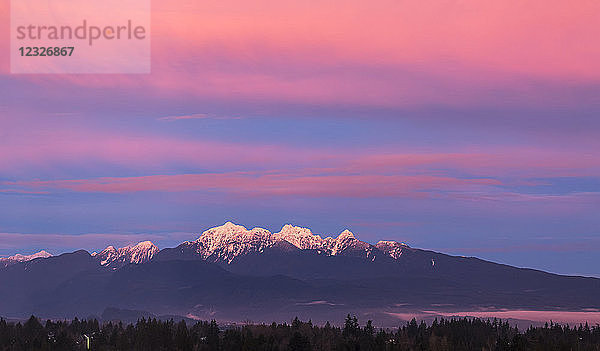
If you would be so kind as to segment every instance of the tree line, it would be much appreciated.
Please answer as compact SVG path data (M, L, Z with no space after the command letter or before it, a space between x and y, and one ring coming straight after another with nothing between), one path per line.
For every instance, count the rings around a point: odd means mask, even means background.
M396 329L376 329L370 320L362 327L355 316L348 315L342 328L327 323L323 326L314 325L311 321L300 321L297 317L290 323L235 326L220 326L214 321L202 321L191 324L171 320L141 319L135 324L128 324L108 322L100 324L97 320L48 321L42 322L33 316L23 323L10 323L0 318L0 350L87 350L154 350L371 350L600 350L600 326L583 325L573 326L551 323L541 327L531 327L523 331L510 325L507 321L472 318L434 320L433 324L419 323L414 319Z

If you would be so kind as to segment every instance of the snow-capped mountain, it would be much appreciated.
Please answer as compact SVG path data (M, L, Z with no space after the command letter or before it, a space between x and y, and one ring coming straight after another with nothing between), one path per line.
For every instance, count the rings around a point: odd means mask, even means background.
M174 249L168 249L163 251L179 252L214 263L230 264L238 258L253 253L261 253L267 249L277 248L287 250L309 250L323 256L346 256L364 258L374 262L381 255L397 260L405 249L410 249L408 245L394 241L381 241L374 245L358 240L350 230L345 230L336 237L328 236L324 238L320 235L314 234L310 229L288 224L284 225L279 232L271 233L268 229L258 228L248 229L242 225L226 222L225 224L206 230L194 241L186 241ZM137 244L118 248L110 246L99 252L95 252L90 255L102 266L117 269L125 265L146 263L153 259L160 251L158 247L149 241L144 241ZM0 267L31 260L40 257L46 258L53 256L44 250L32 255L17 255L6 258L0 258Z
M50 254L43 252L33 255L15 255L0 262L16 262L5 269L0 269L0 314L26 317L33 312L54 318L101 313L104 308L114 306L126 309L149 311L156 314L181 315L204 313L211 318L238 320L250 317L260 321L273 319L272 311L280 311L282 318L307 312L313 301L327 301L332 305L315 305L311 311L329 318L338 311L342 317L351 308L370 314L375 310L387 311L392 306L410 306L419 310L441 306L454 306L468 311L490 306L511 309L556 307L562 310L599 309L600 279L557 275L498 264L471 257L460 257L414 248L396 241L381 241L374 245L358 240L348 229L336 236L316 235L306 228L286 224L280 231L273 233L261 228L249 229L229 222L203 232L197 240L185 242L177 247L160 250L150 241L120 248L110 246L98 253L90 254L83 250L46 258Z
M131 245L117 249L113 246L109 246L97 254L96 252L90 254L99 261L100 265L114 268L118 268L127 264L139 264L147 262L153 258L155 254L159 252L159 248L150 241L144 241L135 245Z
M275 243L274 239L268 230L260 228L256 228L249 230L242 226L228 222L223 225L218 227L212 228L204 232L196 241L183 243L193 248L203 259L218 262L230 262L238 256L252 252L259 252L271 246Z
M44 250L43 250L36 253L29 255L16 254L16 255L5 258L0 258L0 266L6 267L12 264L13 264L21 262L25 262L38 258L47 258L52 256L53 255Z
M320 235L313 234L310 229L287 224L278 232L274 233L262 228L254 228L249 230L243 226L228 222L223 225L206 230L197 240L185 242L180 246L181 251L193 251L203 259L214 262L230 263L239 257L250 253L261 252L283 242L290 244L301 250L314 250L320 254L328 256L344 255L364 257L374 260L379 249L375 246L359 240L349 230L345 230L335 238L330 236L323 239ZM394 248L384 253L393 258L399 257L403 247L407 249L408 245L395 242L388 242Z
M397 260L402 254L404 249L408 248L408 245L404 243L400 243L395 241L380 241L374 246L378 249L383 252L387 255Z

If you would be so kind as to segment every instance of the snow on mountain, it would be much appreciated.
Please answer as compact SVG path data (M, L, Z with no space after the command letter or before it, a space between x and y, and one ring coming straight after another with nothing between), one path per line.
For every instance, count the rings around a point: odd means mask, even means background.
M286 224L278 233L274 233L273 236L278 240L282 240L286 241L300 249L310 249L319 250L323 248L323 244L324 240L318 235L313 235L310 229Z
M228 222L223 225L206 230L195 242L187 242L186 244L194 248L197 253L205 260L226 262L230 263L237 257L252 252L260 252L274 244L275 240L272 235L268 230L260 228L247 229L243 226Z
M128 264L138 264L150 261L155 254L159 251L158 247L148 240L135 245L131 245L117 249L113 246L109 246L100 252L92 254L99 262L102 266L107 266L112 268L116 268Z
M314 250L323 255L332 256L341 255L367 258L375 261L378 252L397 260L401 255L403 248L409 248L406 244L393 241L380 241L375 246L357 239L351 231L345 230L335 238L330 236L323 238L319 235L313 234L311 229L285 224L279 232L274 233L262 228L254 228L249 230L243 226L228 222L222 225L204 231L197 240L184 242L180 246L198 254L202 259L214 262L224 262L229 264L238 257L255 252L261 252L280 243L286 243L287 247L295 247L301 250ZM110 245L100 252L90 254L103 266L116 269L128 264L139 264L148 262L159 252L159 248L150 241L145 241L137 244L119 248ZM53 256L44 250L32 255L17 255L6 258L0 258L0 265L5 267L11 264L27 261L40 257L46 258Z
M374 252L377 248L356 238L352 232L345 230L336 238L328 237L324 239L320 236L312 233L310 229L286 224L278 233L272 233L262 228L254 228L249 230L243 226L228 222L223 225L206 230L195 242L187 242L182 244L192 249L205 260L230 263L239 256L254 252L260 252L274 245L278 242L285 241L301 250L315 250L321 254L330 256L341 255L352 255L375 259ZM396 250L388 255L396 259L399 255L395 256Z
M0 258L0 265L5 267L15 263L24 262L32 260L38 258L47 258L52 256L53 255L44 250L43 250L36 253L29 255L16 254L16 255L5 258Z
M328 237L324 239L325 247L325 251L327 255L333 256L337 255L354 253L354 255L362 256L371 257L372 251L372 245L361 241L355 238L354 234L348 230L344 230L337 238Z
M149 261L159 250L157 246L150 241L144 241L139 243L132 247L129 247L128 254L129 259L128 262L136 264L143 263Z
M407 244L403 243L399 243L395 241L380 241L374 246L378 249L383 252L387 255L395 259L397 259L401 256L403 252L402 250L409 247Z
M354 234L348 230L344 230L337 238L328 237L322 240L321 236L312 234L310 229L290 225L286 224L280 232L272 234L276 240L284 240L302 250L311 249L330 256L334 256L343 252L351 248L360 250L367 249L370 245L355 238Z

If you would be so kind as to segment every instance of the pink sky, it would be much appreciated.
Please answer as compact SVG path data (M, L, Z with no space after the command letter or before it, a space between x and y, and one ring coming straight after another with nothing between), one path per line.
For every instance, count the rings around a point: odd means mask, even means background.
M421 1L395 1L381 0L367 3L360 1L301 2L287 0L274 2L232 0L198 2L178 0L174 2L154 2L152 17L152 56L153 74L147 77L113 76L65 76L53 77L25 76L18 78L42 85L50 79L53 84L74 84L86 87L115 87L135 89L143 82L142 94L183 95L219 98L247 98L309 103L346 103L392 107L434 104L461 106L467 103L500 103L510 105L515 103L535 105L551 97L554 104L574 104L583 97L564 93L562 88L540 89L539 83L577 85L595 84L600 77L600 51L596 36L600 28L600 4L593 1L581 1L564 6L563 1L506 1L494 3L475 1L444 1L424 5ZM3 23L8 23L8 0L1 0ZM7 72L8 64L4 55L1 71ZM7 35L1 40L0 47L7 49Z
M600 199L600 44L600 2L594 1L434 1L315 1L178 0L152 2L152 74L143 75L10 75L8 55L0 56L0 233L102 233L133 232L148 225L184 222L185 228L173 225L173 233L203 228L235 218L254 224L278 227L294 218L321 232L334 232L348 223L419 223L414 226L358 226L371 239L408 237L422 247L474 248L493 242L497 251L540 237L550 237L559 244L573 240L575 249L588 243L585 238L598 236L597 210ZM596 250L585 257L574 250L559 259L530 247L530 255L489 257L504 262L550 269L581 272L600 274L590 263ZM9 0L0 0L0 52L9 52Z

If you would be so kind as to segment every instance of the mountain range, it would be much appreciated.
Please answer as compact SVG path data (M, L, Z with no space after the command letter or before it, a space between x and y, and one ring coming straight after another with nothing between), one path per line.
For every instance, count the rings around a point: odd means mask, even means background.
M507 309L583 311L600 308L600 279L559 275L494 263L471 257L458 257L416 248L394 241L380 241L374 245L357 239L348 229L335 237L323 237L313 234L310 229L286 225L276 234L261 228L250 229L228 222L223 225L205 231L195 241L187 241L174 248L161 249L148 241L120 248L109 246L100 252L89 253L85 250L54 256L44 251L30 256L16 255L0 260L0 316L19 318L34 314L48 318L71 318L75 316L101 315L104 310L141 311L155 315L174 315L195 318L235 321L251 320L258 321L288 320L295 315L315 320L340 320L349 312L389 322L404 312L419 310L455 310Z
M36 253L29 255L16 254L16 255L5 258L0 257L0 266L5 267L14 264L22 262L30 261L37 258L47 258L53 256L48 251L43 250Z

